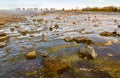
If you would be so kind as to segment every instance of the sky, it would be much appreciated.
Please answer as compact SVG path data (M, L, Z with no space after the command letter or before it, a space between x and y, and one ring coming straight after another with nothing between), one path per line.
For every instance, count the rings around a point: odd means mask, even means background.
M55 9L67 8L65 9L75 8L80 7L78 8L93 7L97 7L112 6L120 6L120 0L0 0L0 9L8 9L23 8L57 8Z

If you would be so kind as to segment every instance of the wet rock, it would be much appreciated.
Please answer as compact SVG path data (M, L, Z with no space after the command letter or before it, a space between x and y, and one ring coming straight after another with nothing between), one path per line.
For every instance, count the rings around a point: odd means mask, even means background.
M4 48L6 45L6 43L4 42L0 42L0 48Z
M45 58L44 61L44 71L49 73L50 72L57 72L63 69L69 68L69 63L66 59L62 59L50 58Z
M67 37L63 39L67 42L69 42L73 41L73 38L69 37Z
M91 44L93 43L93 40L90 38L82 36L77 37L73 38L74 41L78 43L82 43Z
M48 53L46 52L41 52L40 55L44 57L48 57Z
M89 46L86 46L86 48L82 49L81 48L79 53L81 58L85 58L86 57L88 59L92 59L92 60L96 58L98 56L96 52L95 52L93 47Z
M33 51L26 54L26 59L32 59L36 58L36 51Z
M112 36L113 35L112 32L105 31L99 34L101 36Z

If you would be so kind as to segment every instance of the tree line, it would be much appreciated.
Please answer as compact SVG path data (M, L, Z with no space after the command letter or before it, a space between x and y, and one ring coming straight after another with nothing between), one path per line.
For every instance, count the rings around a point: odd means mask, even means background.
M82 11L96 11L109 12L120 12L120 7L118 8L119 7L109 6L107 7L100 8L96 7L90 8L91 7L83 8Z

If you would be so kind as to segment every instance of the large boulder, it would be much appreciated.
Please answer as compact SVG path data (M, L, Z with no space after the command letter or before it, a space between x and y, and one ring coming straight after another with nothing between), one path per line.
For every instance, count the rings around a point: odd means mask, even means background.
M32 51L26 54L26 59L32 59L36 58L36 51Z
M87 59L91 59L92 60L96 58L98 56L96 52L95 52L93 47L87 45L86 48L82 49L81 48L79 53L81 58L85 58L86 56Z
M73 38L74 41L78 43L82 43L91 44L93 43L93 40L90 38L82 36L77 37Z

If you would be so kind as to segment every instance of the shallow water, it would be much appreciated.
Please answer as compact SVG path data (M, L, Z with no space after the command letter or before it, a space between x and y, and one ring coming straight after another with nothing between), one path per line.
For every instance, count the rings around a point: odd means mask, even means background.
M113 20L117 19L119 21L120 14L116 15L118 16L113 15L101 14L82 14L74 15L62 16L62 14L55 13L53 14L49 14L45 16L26 17L29 19L27 21L19 23L20 30L28 30L32 32L33 33L29 33L25 36L19 33L17 29L14 30L16 31L11 32L9 28L13 27L17 24L13 23L10 25L6 25L6 26L3 30L10 36L10 40L7 45L7 46L1 49L0 50L0 78L39 78L43 72L41 72L41 71L43 67L43 60L44 58L39 54L42 52L48 52L50 57L65 58L72 57L69 59L74 60L76 60L74 64L78 66L77 69L79 72L78 68L87 68L91 67L91 63L82 61L84 62L78 60L79 57L75 55L78 54L80 49L84 48L86 46L83 44L79 44L72 42L70 43L63 40L66 36L76 37L77 36L86 36L92 38L95 43L100 44L106 43L106 42L110 40L115 41L114 43L108 46L98 45L91 44L93 45L91 45L95 50L101 58L107 57L107 53L111 53L114 56L110 58L111 60L120 61L120 41L119 37L103 37L99 36L99 33L105 30L106 31L114 31L114 29L120 30L120 29L118 29ZM110 78L110 77L106 72L102 72L100 71L94 72L82 71L82 73L78 73L74 70L75 71L71 71L77 67L73 66L70 70L65 72L62 74L60 74L60 78L70 78L69 74L71 73L71 78L77 78L81 77L90 78L95 78L94 75L97 75L98 78ZM33 50L34 50L37 52L37 58L33 60L26 60L25 58L25 54ZM49 31L48 27L52 26L52 28L55 24L59 24L59 28L57 29L53 29L53 31ZM40 23L39 22L35 22L32 20L30 20L34 18L44 18L44 21ZM45 34L46 37L48 37L48 41L44 42L42 40L42 34ZM97 16L97 22L92 22L92 19L94 19L94 16ZM59 16L60 14L61 16L61 20L56 20L55 18ZM91 21L86 21L83 19L88 19L89 15L91 17ZM83 28L86 30L81 33L77 32ZM92 26L94 25L100 23L98 22L103 23L97 27ZM86 34L85 32L89 32L94 31L94 33L90 34ZM75 20L76 24L71 23ZM47 19L48 23L44 23ZM34 35L31 38L30 35ZM105 75L104 77L100 75ZM55 22L50 22L53 21Z

